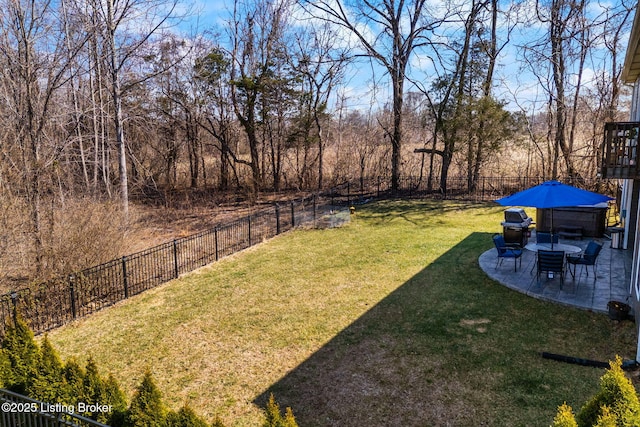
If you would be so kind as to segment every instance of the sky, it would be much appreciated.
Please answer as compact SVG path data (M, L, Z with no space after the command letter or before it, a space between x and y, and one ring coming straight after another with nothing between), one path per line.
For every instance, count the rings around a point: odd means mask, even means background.
M509 101L507 108L514 110L522 108L529 110L542 108L549 97L541 88L532 72L522 68L522 57L516 46L521 45L541 37L547 29L541 24L537 25L519 26L511 35L511 43L502 52L496 72L496 85L493 92L497 98ZM360 61L347 73L342 91L348 97L347 102L350 108L367 110L372 104L379 108L391 99L391 90L383 69L378 65ZM220 0L192 0L189 6L193 16L180 27L186 29L199 28L200 30L223 26L225 21L230 15L230 8L234 5L230 1ZM415 55L411 63L411 74L413 78L427 83L434 74L433 66L427 58ZM599 72L596 68L607 61L608 54L603 51L596 51L594 57L588 58L594 62L585 67L582 80L584 85L593 87L593 77ZM590 0L590 16L597 16L601 14L604 6L603 0ZM521 3L521 12L532 13L536 1L526 0ZM499 37L505 38L508 23L502 21ZM448 32L459 31L451 23ZM627 33L622 38L626 50ZM429 5L433 6L436 2L430 1ZM374 90L374 82L379 84ZM633 15L628 19L633 20ZM624 61L622 56L619 61Z

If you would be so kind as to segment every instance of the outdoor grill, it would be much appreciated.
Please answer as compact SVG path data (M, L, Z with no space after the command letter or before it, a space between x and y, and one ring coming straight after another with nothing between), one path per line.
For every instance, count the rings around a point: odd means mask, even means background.
M522 208L510 208L504 211L504 222L502 222L504 239L506 244L517 245L523 247L528 243L528 239L531 233L529 228L533 222L531 217L528 216Z

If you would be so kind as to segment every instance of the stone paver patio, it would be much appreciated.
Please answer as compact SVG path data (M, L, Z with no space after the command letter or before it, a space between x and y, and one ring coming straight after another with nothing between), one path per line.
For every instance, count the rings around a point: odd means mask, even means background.
M483 253L479 258L480 267L491 278L512 289L533 297L583 309L600 312L608 312L607 303L612 300L622 301L629 304L629 286L631 274L631 250L611 249L610 239L604 238L585 238L581 240L560 240L560 242L580 247L584 250L591 239L603 243L603 248L598 257L595 278L590 266L588 277L585 266L577 266L575 280L566 269L563 287L558 276L550 280L543 276L538 283L535 267L536 253L528 250L524 250L521 267L518 259L518 271L514 272L513 259L504 259L501 265L496 268L497 254L495 247ZM529 241L535 243L535 231Z

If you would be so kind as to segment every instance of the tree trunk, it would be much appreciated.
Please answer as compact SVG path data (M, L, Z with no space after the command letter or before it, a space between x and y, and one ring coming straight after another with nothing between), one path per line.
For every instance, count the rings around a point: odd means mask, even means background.
M491 90L493 83L494 72L497 59L497 30L498 4L498 0L491 0L491 37L487 54L489 59L487 72L483 84L483 96L485 100L481 101L480 119L475 157L475 163L473 167L470 189L470 191L475 191L479 180L481 166L484 160L484 149L487 142L484 138L484 129L487 124L485 118L485 112L488 107L484 101L491 97Z
M458 132L462 125L461 118L463 109L464 97L464 88L466 83L467 75L468 60L472 34L479 8L474 0L470 14L465 25L465 37L463 47L458 60L457 67L457 91L455 101L456 102L451 125L449 131L445 131L443 140L444 144L441 177L440 183L442 192L446 195L447 191L448 172L454 156L456 141Z
M126 155L127 149L124 136L123 123L122 100L122 95L115 37L116 26L114 19L113 0L107 0L107 23L108 29L107 33L109 37L108 44L108 50L112 91L112 96L114 107L114 124L118 156L120 196L124 219L128 223L129 203L127 166L127 159Z
M317 105L314 114L314 120L316 125L318 138L318 168L317 189L321 191L323 187L323 183L324 153L324 144L323 140L322 129L319 118L317 112Z
M398 192L399 188L399 183L401 171L401 158L402 136L403 103L404 95L403 91L404 81L405 64L399 63L395 66L399 68L394 71L396 74L393 79L393 132L391 137L392 151L392 192Z

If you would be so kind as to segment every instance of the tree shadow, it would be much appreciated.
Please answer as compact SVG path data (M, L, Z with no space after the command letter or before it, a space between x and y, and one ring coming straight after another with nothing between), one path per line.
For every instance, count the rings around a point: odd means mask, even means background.
M453 200L444 202L440 200L432 200L428 199L416 200L391 199L389 200L378 201L368 206L364 214L371 223L379 225L401 218L415 225L420 225L425 213L431 213L439 217L448 212L462 212L477 208L495 208L496 214L505 208L490 202L475 202L457 201ZM414 215L422 219L419 221L411 219ZM356 215L362 215L358 209L356 205Z
M453 370L449 356L453 351L465 358L458 334L467 334L465 327L459 327L460 318L481 318L482 310L476 306L474 292L482 292L482 286L491 286L491 282L477 266L477 257L490 243L490 233L473 233L426 267L348 326L302 363L254 399L256 405L264 407L271 392L282 407L291 407L300 426L383 426L456 425L473 425L479 414L469 400L484 399L481 390L474 390L473 380L468 384L463 384L459 378L449 378L444 382L436 373L445 366ZM475 291L461 282L461 276L478 284L480 289ZM471 292L471 303L460 306L457 302L464 293L468 301ZM373 215L386 215L383 207L374 209ZM463 399L458 395L463 388L467 398ZM395 210L389 207L389 214Z

